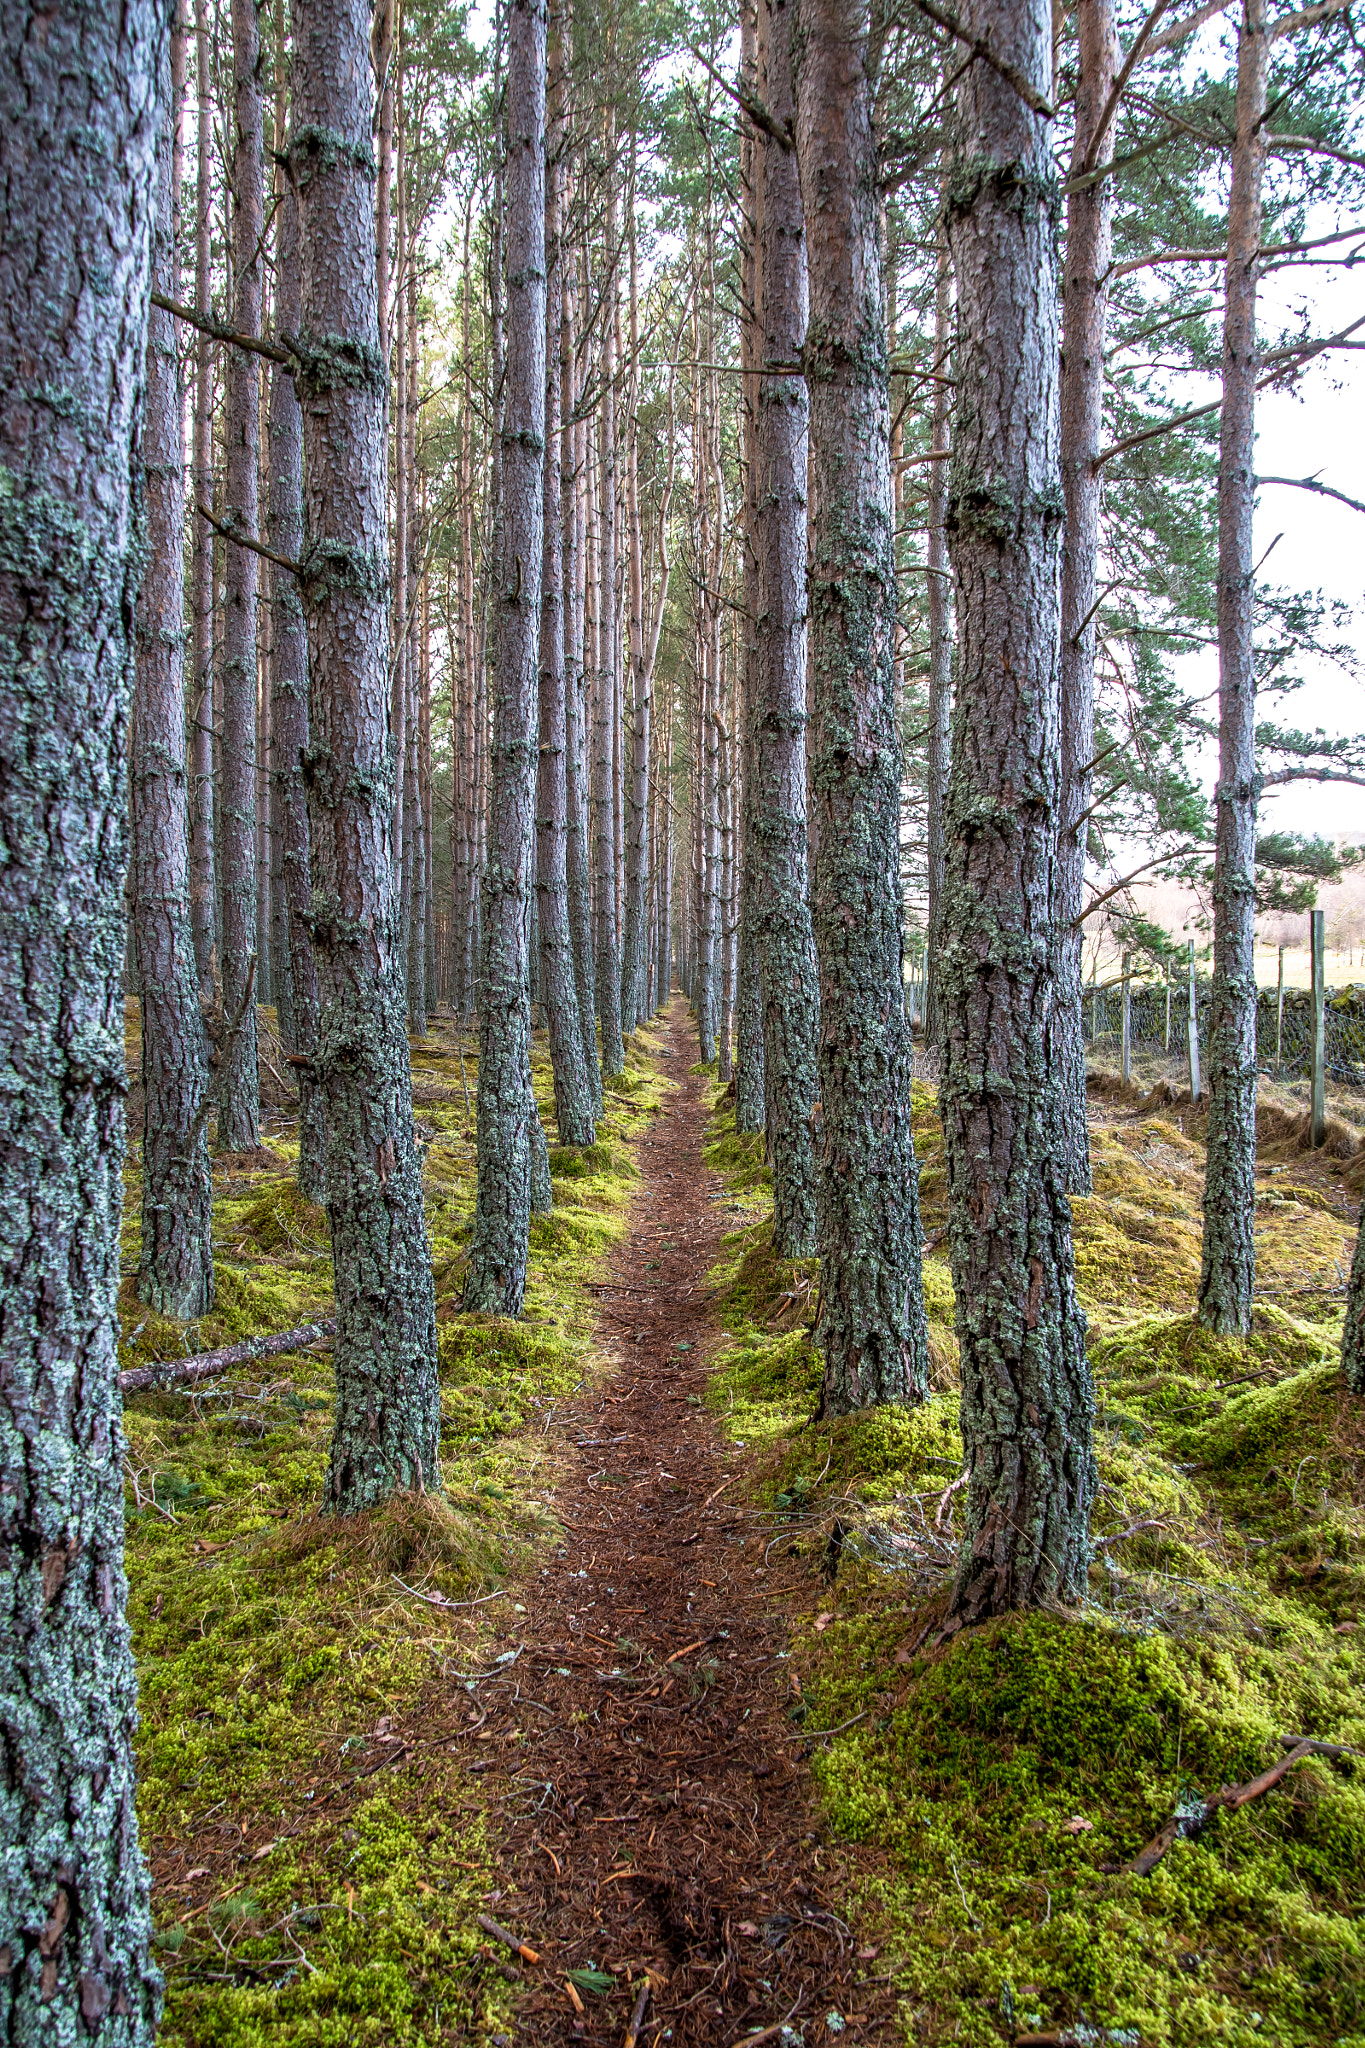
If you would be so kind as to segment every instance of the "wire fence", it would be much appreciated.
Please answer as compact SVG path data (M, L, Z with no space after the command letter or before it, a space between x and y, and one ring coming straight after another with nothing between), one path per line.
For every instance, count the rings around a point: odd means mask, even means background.
M1180 983L1158 984L1129 982L1129 1057L1144 1069L1189 1069L1189 983L1182 977ZM1287 1084L1312 1082L1315 1037L1313 995L1304 990L1260 991L1257 1006L1257 1065L1262 1075ZM1324 992L1324 1064L1326 1081L1338 1089L1365 1091L1365 986ZM1082 1006L1087 1051L1106 1063L1122 1063L1124 992L1122 982L1086 989ZM1200 980L1195 989L1195 1021L1201 1069L1206 1068L1211 989L1208 980Z

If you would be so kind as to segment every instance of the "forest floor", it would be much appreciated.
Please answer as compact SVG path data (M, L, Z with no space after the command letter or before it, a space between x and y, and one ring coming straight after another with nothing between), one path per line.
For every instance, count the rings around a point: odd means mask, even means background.
M942 1140L932 1088L914 1086L934 1393L926 1404L816 1423L815 1263L776 1260L761 1141L734 1134L732 1097L693 1062L693 1022L682 999L635 1037L588 1151L551 1147L554 1212L533 1219L526 1315L516 1323L462 1314L474 1177L471 1051L447 1020L413 1043L414 1098L437 1288L444 1494L341 1524L317 1515L333 1393L326 1349L127 1400L130 1604L141 1682L140 1805L168 1988L163 2048L496 2048L523 2040L620 2046L644 1992L639 2044L1114 2043L1365 2047L1365 1713L1365 1406L1341 1393L1335 1359L1364 1158L1304 1153L1291 1118L1268 1107L1257 1178L1258 1310L1247 1342L1210 1339L1193 1324L1203 1166L1201 1112L1091 1077L1093 1195L1074 1203L1077 1285L1089 1318L1101 1484L1088 1597L1069 1614L1020 1616L931 1647L957 1555L961 1450ZM258 1154L214 1160L216 1310L189 1328L149 1315L133 1297L139 1195L136 1150L128 1163L120 1363L137 1365L325 1315L331 1298L326 1219L296 1195L288 1103L277 1105ZM1263 1796L1197 1825L1211 1794L1264 1773L1295 1734L1342 1749L1304 1758ZM1124 1868L1174 1814L1185 1832L1148 1876ZM538 1039L533 1079L552 1132L552 1080Z

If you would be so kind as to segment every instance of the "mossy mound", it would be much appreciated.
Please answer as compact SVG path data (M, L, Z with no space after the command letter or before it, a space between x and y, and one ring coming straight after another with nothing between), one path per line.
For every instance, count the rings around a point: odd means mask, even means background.
M638 1170L628 1155L619 1147L598 1139L593 1144L580 1147L556 1146L549 1148L549 1161L552 1177L564 1180L583 1180L595 1177L638 1178Z
M962 1467L962 1446L957 1420L957 1395L939 1395L918 1406L886 1405L820 1421L786 1444L776 1472L776 1486L787 1493L799 1482L808 1496L819 1485L867 1503L887 1502L898 1495L946 1485Z
M1320 1330L1301 1324L1274 1305L1258 1304L1253 1313L1253 1331L1247 1339L1221 1337L1203 1328L1191 1314L1152 1316L1113 1329L1091 1341L1090 1354L1096 1371L1118 1380L1140 1380L1159 1375L1175 1374L1215 1382L1228 1382L1261 1366L1290 1374L1322 1361L1328 1346Z
M236 1228L263 1253L300 1251L310 1255L326 1248L330 1235L327 1215L323 1208L305 1199L298 1189L297 1181L291 1178L249 1204L237 1219Z
M1127 1636L1103 1625L1032 1615L986 1626L902 1670L892 1661L903 1618L837 1617L808 1642L807 1714L828 1726L863 1710L869 1717L813 1760L833 1825L854 1838L878 1842L887 1873L868 1885L867 1904L888 1926L896 1979L921 2040L995 2042L1017 2030L1116 2027L1153 2048L1217 2041L1307 2044L1349 2038L1365 2013L1365 1942L1358 1915L1358 1864L1365 1851L1365 1782L1314 1761L1257 1804L1218 1817L1197 1840L1179 1842L1147 1879L1119 1871L1172 1815L1228 1782L1246 1782L1279 1756L1281 1731L1310 1727L1361 1728L1346 1660L1328 1657L1295 1673L1269 1657Z

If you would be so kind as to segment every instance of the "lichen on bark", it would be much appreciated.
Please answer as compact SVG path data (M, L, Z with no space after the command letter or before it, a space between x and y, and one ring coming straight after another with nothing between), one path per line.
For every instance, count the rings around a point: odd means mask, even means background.
M142 394L157 145L167 111L163 70L170 13L143 0L10 13L1 64L5 83L0 170L7 196L0 236L0 390L0 827L6 852L0 889L0 1632L0 1733L6 1762L0 1789L0 2038L44 2048L88 2038L112 2048L150 2048L160 2007L145 1868L138 1843L132 1748L137 1703L123 1563L122 1424L115 1353L125 1089L122 987L127 808L126 747L139 555L132 495Z

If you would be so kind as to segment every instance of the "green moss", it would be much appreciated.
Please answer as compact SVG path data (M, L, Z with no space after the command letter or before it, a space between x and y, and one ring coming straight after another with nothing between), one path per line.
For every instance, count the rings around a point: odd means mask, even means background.
M457 1079L449 1103L419 1103L427 1148L423 1178L438 1286L442 1497L403 1496L346 1523L317 1516L331 1427L333 1383L329 1357L277 1358L186 1392L136 1396L127 1403L130 1603L141 1688L139 1808L158 1872L208 1866L208 1917L159 1881L168 1987L166 2042L243 2048L478 2039L506 2013L510 1993L473 1933L484 1853L476 1785L444 1751L405 1753L378 1798L358 1761L381 1714L406 1730L475 1648L452 1612L421 1596L465 1600L498 1588L549 1526L535 1471L545 1455L537 1417L593 1370L589 1281L602 1252L618 1238L639 1176L626 1145L654 1116L666 1092L649 1041L639 1034L590 1150L555 1153L555 1211L534 1224L525 1316L519 1321L463 1315L459 1298L472 1212L475 1164ZM268 1159L215 1178L216 1310L193 1326L149 1315L124 1288L122 1363L169 1357L309 1320L331 1308L326 1222ZM135 1264L139 1190L135 1160L127 1172L124 1266ZM548 1116L554 1083L540 1039L531 1061L538 1100ZM415 1058L448 1083L433 1040ZM262 1831L276 1846L257 1863ZM502 1602L479 1613L492 1626Z

